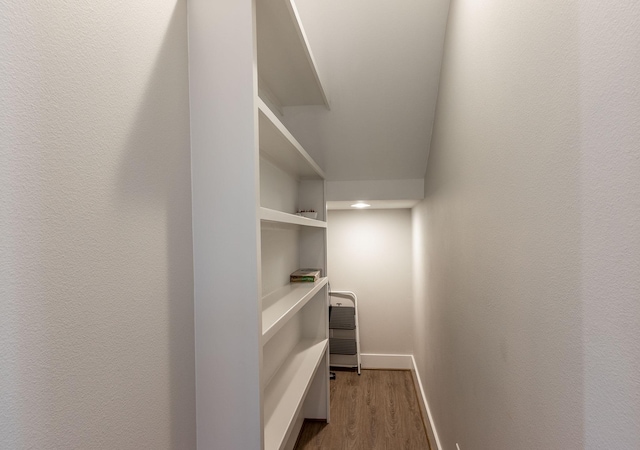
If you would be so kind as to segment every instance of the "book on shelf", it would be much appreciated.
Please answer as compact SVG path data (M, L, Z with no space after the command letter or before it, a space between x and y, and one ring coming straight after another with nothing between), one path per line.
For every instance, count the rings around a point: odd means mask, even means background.
M314 282L318 280L321 276L321 269L316 269L305 268L303 269L299 269L293 272L290 276L290 282Z

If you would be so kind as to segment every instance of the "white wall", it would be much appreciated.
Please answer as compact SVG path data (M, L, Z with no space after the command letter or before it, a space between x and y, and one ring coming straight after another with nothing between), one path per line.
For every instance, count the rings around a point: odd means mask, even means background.
M186 10L186 1L98 2L2 0L0 8L0 284L0 449L195 448L194 338Z
M360 210L328 211L328 272L332 290L352 290L358 295L361 347L361 353L386 354L412 354L412 279L411 256L411 211L407 209L388 210Z
M328 201L345 201L390 200L392 201L400 199L409 200L422 200L424 193L424 178L419 179L401 180L354 181L330 181L326 183L326 195Z
M444 32L449 0L416 1L412 0L322 0L296 0L300 15L331 103L331 110L321 107L286 107L283 122L325 172L328 180L401 180L422 178L425 170L436 101Z
M434 134L426 177L425 200L414 209L415 325L416 360L443 449L454 450L456 441L462 449L636 449L640 438L640 93L637 86L640 69L640 9L637 2L566 2L453 0L450 13Z

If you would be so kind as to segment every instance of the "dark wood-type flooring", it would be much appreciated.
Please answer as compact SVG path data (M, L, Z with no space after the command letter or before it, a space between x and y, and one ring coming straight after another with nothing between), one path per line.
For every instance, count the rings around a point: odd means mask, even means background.
M296 446L297 450L321 449L326 450L375 450L394 450L398 449L415 450L426 450L430 449L410 371L363 370L360 377L355 371L336 371L337 379L330 382L330 423L305 421Z

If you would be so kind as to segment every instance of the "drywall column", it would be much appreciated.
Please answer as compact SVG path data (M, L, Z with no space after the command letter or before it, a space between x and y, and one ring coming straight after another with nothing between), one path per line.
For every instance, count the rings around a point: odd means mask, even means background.
M186 1L84 2L70 1L2 0L0 10L0 449L192 449L196 446L193 315L193 279Z
M260 369L260 321L258 260L260 262L257 213L258 201L258 159L255 51L253 4L251 0L225 0L221 1L193 0L188 4L192 157L195 302L197 419L198 449L261 449L262 424Z

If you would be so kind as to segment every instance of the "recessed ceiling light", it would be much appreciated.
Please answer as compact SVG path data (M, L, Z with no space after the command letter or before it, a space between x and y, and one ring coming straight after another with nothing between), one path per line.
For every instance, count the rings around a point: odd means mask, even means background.
M356 203L351 205L351 207L356 208L362 209L363 208L367 208L371 206L370 204L365 203L361 201L359 201Z

